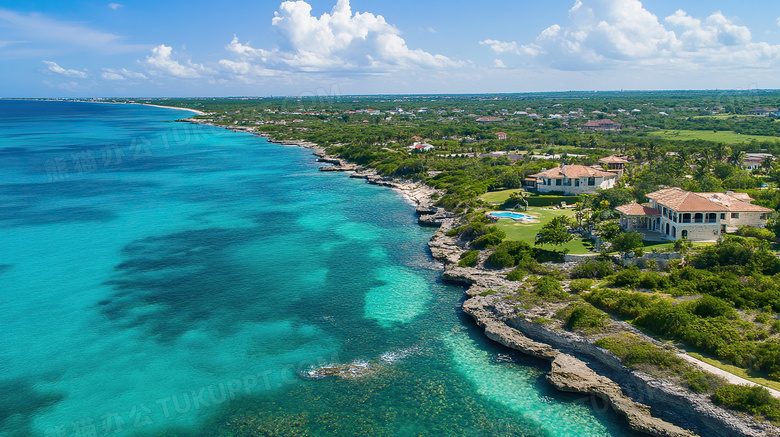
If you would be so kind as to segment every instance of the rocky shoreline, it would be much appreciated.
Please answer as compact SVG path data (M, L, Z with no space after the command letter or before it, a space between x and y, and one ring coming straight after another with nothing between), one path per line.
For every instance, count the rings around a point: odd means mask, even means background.
M654 436L695 436L710 437L751 436L780 436L780 429L766 422L758 422L745 415L739 415L714 405L707 396L693 393L662 378L627 368L615 355L595 345L593 341L572 332L534 322L536 318L549 316L557 310L546 305L519 309L503 300L518 287L519 283L506 280L503 272L476 268L457 267L459 256L464 250L455 238L446 236L446 232L455 226L454 220L445 221L429 243L433 256L445 265L443 280L467 286L467 298L462 305L463 311L474 319L484 330L487 337L508 347L551 362L551 369L546 379L559 390L580 393L599 397L624 416L633 429ZM610 324L615 331L628 332L640 336L645 340L660 345L657 341L644 335L627 323L612 320Z
M264 137L273 143L311 149L319 162L326 163L319 171L353 172L349 177L365 179L368 183L395 189L415 204L419 225L440 227L428 243L433 257L446 266L441 278L448 282L465 286L467 298L462 305L463 311L472 317L490 339L520 352L550 361L552 367L546 379L559 390L595 396L602 399L624 416L633 429L653 436L682 437L780 436L780 429L766 422L758 422L745 415L739 415L714 405L706 396L695 394L664 379L624 367L616 356L578 335L561 329L552 329L533 321L535 315L549 312L549 308L531 308L518 314L500 298L520 284L505 280L505 272L476 268L464 268L456 266L465 249L456 238L446 236L447 232L457 226L457 217L434 204L431 196L438 191L422 183L397 180L381 176L377 172L329 155L324 148L314 143L285 140L279 141L253 127L225 127L237 132L245 132ZM180 121L217 126L207 120L187 119ZM621 322L620 329L643 335L625 322ZM484 295L487 290L500 290L494 294ZM658 342L645 336L647 341Z

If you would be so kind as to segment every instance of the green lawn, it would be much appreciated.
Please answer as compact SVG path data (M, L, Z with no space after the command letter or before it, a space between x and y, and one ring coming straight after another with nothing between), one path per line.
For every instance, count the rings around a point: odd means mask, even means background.
M510 190L505 190L490 192L488 192L479 197L480 199L493 204L502 204L509 199L512 193L522 191L521 189L508 189Z
M540 221L537 223L526 223L522 221L516 222L510 219L498 219L497 226L506 232L508 240L519 241L525 242L533 246L536 235L545 223L549 222L553 217L564 215L568 217L573 216L574 212L572 209L551 209L530 207L526 213L535 217ZM591 253L588 249L592 246L578 238L576 238L562 246L544 245L540 246L542 249L554 251L562 251L567 248L571 254L586 254Z
M748 135L738 134L732 131L722 131L714 132L710 130L705 131L689 130L659 130L648 133L649 136L657 136L669 140L677 140L681 141L698 139L707 141L720 142L728 144L737 144L747 142L754 140L761 141L775 141L780 140L780 138L771 136Z

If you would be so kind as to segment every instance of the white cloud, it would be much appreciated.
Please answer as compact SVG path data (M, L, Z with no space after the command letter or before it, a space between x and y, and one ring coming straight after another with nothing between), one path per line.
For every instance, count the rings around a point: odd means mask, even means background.
M768 66L779 61L780 47L761 42L752 42L752 35L747 27L738 25L718 11L703 20L690 16L682 9L662 20L645 8L639 0L576 0L569 12L569 21L566 25L554 24L542 31L535 41L524 45L494 40L483 40L479 44L488 45L496 54L508 53L533 55L540 61L560 70L599 69L627 63L632 66L669 64L692 67L699 66L721 67L726 66Z
M100 78L111 81L123 81L129 79L145 79L148 77L142 73L132 71L124 68L120 69L112 69L104 68Z
M305 71L352 71L371 72L418 67L440 68L459 64L444 56L429 53L420 49L409 49L397 28L387 22L383 16L370 13L353 13L348 0L338 0L331 12L316 17L311 14L312 8L308 2L300 1L283 1L272 20L272 25L279 37L278 48L270 51L252 48L248 44L241 44L236 37L227 47L228 51L239 57L238 61L223 60L222 66L233 70L250 71L244 63L250 60L258 60L264 64L264 68Z
M507 67L501 59L495 59L493 65L494 68L507 68Z
M199 71L204 71L205 69L201 64L194 64L188 61L186 66L171 58L173 53L171 47L162 44L152 49L152 55L146 57L144 64L150 69L153 74L159 74L172 76L182 78L196 78L200 77Z
M114 10L116 10L123 7L125 6L123 4L115 3L111 3L107 6L110 8Z
M44 44L48 50L53 47L71 49L86 49L104 54L112 54L142 50L148 48L148 46L126 44L121 36L92 29L80 24L75 23L61 22L36 13L32 14L22 14L0 8L0 40L5 35L9 35L16 39L24 38L26 44Z
M122 81L126 80L125 77L117 73L109 71L105 71L101 74L101 78L105 80L114 81Z
M519 47L516 41L508 42L503 42L501 41L488 39L488 40L479 41L479 45L488 45L492 51L498 54L508 53L512 53L520 55L523 54L527 54L534 55L538 53L538 49L527 46Z
M48 70L65 76L67 77L80 78L84 79L88 77L87 72L71 69L66 69L60 66L56 63L51 61L41 61L48 66Z

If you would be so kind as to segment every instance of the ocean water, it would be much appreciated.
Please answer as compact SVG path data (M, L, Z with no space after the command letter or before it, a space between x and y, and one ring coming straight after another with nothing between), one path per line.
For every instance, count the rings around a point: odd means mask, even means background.
M0 101L0 436L184 436L317 435L440 436L444 435L609 436L633 435L622 418L594 399L556 392L544 381L545 364L489 342L458 308L463 291L440 282L440 267L431 259L425 244L434 231L415 225L414 208L397 193L337 174L319 172L310 150L271 144L258 137L172 121L190 115L185 111L137 106L64 102ZM342 376L311 377L324 365Z

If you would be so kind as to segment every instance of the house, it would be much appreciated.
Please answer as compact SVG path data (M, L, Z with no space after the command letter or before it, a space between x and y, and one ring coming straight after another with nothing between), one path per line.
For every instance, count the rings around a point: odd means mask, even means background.
M488 123L499 122L504 121L504 119L500 117L480 117L475 120L478 123L484 124Z
M582 126L583 130L598 131L612 131L621 129L622 125L609 119L598 119L596 120L590 120Z
M749 112L750 115L754 115L769 116L769 115L776 116L780 116L780 109L776 108L760 107L754 109L750 111Z
M751 204L749 195L734 193L696 193L687 191L677 187L673 187L660 190L646 195L650 201L648 205L631 204L620 206L615 209L620 215L620 226L626 230L646 230L660 232L673 241L684 238L693 241L715 241L727 232L733 232L740 226L748 226L763 227L773 210L756 205Z
M433 145L427 143L421 142L416 142L411 146L406 147L415 151L427 151L431 150L435 148Z
M579 165L567 165L564 164L528 177L536 179L536 187L538 192L543 193L554 191L563 191L566 195L581 194L594 194L598 188L605 189L613 188L616 182L618 177L616 173L602 171L590 167Z
M498 132L494 135L496 135L498 140L506 140L507 138L507 134L503 132Z
M612 155L607 157L599 159L599 163L607 166L609 171L614 172L618 174L618 178L622 178L625 169L625 165L630 161L622 157L616 155Z
M773 155L768 153L746 153L743 160L741 165L743 169L750 171L762 168L763 163L766 158L774 159Z

